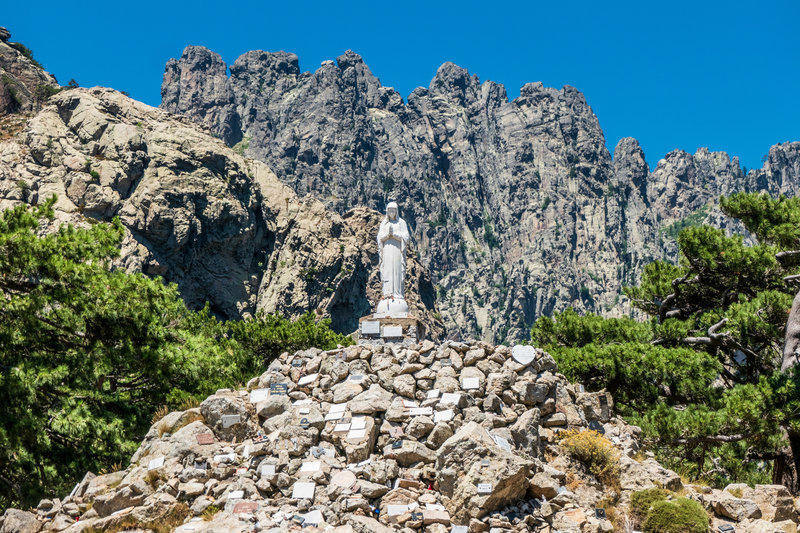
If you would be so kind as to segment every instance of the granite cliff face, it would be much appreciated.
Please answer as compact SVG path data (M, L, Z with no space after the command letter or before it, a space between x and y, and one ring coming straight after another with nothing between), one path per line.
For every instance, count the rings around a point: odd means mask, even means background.
M59 86L54 77L43 70L26 47L20 43L10 42L10 33L6 28L0 27L0 117L10 113L30 111L39 107L44 99L52 93L58 90Z
M626 311L622 285L634 283L644 264L656 258L675 257L676 245L664 229L688 216L721 224L725 222L715 208L719 195L747 189L794 193L800 176L800 142L773 146L763 168L744 176L736 158L702 149L693 155L680 151L670 152L651 173L636 140L622 139L611 158L597 119L581 93L569 85L558 91L533 82L522 87L519 97L510 102L502 85L480 79L450 62L441 66L428 87L415 89L405 101L393 88L383 87L359 56L349 50L334 61L326 61L313 73L301 71L296 54L250 51L238 58L227 73L220 55L201 47L187 47L180 59L167 62L162 89L162 109L188 116L245 155L266 162L280 179L300 195L312 195L340 214L360 204L380 211L391 198L399 201L423 262L431 271L448 335L454 338L482 338L491 341L525 337L535 317L568 307L613 314Z
M140 103L108 88L66 90L50 98L47 105L7 141L0 143L0 209L22 202L39 202L54 193L58 195L56 223L88 224L118 216L127 231L119 264L126 269L160 276L178 284L186 304L196 308L208 301L213 312L225 318L236 318L262 310L296 316L310 310L332 318L334 329L348 334L356 329L358 318L371 311L377 292L377 246L369 246L381 214L362 207L340 216L313 198L301 199L263 163L247 160L187 120ZM412 256L409 260L409 302L412 310L427 324L433 339L444 332L436 314L433 286L426 271Z

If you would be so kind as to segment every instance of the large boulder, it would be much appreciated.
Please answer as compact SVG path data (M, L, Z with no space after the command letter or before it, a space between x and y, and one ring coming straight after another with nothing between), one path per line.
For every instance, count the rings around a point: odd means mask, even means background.
M2 527L0 527L0 533L36 533L40 531L41 527L41 523L37 519L35 514L17 509L7 509L3 516Z

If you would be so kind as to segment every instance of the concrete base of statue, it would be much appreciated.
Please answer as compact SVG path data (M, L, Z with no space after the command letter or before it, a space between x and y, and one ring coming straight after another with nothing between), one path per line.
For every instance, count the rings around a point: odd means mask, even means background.
M405 317L381 316L377 313L363 317L359 320L358 345L393 345L410 346L425 339L425 328L422 322L412 316L408 316L407 310Z
M386 318L390 317L397 318L408 318L409 308L406 302L403 298L384 298L378 303L374 317Z

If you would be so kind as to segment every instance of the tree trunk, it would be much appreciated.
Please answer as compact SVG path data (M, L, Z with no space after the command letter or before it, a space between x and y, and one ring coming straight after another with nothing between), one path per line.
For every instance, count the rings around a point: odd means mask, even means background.
M797 474L800 473L800 434L787 429L787 434L789 445L782 450L776 457L774 461L773 472L773 483L783 485L794 495L800 494L800 479Z

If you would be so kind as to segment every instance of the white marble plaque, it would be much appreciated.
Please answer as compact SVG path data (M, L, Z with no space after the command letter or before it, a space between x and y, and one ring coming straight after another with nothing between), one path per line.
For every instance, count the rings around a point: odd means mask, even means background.
M236 491L232 491L228 494L228 498L229 500L236 499L242 499L244 496L244 491L242 490L234 490Z
M266 400L269 394L269 389L256 389L252 391L251 390L249 399L251 403L255 404L261 401Z
M315 491L316 484L312 482L296 482L293 487L292 498L295 499L308 499L313 500Z
M309 405L313 404L312 399L308 398L309 399L305 399L297 400L293 402L293 406L302 406Z
M486 483L481 483L477 485L477 490L478 494L487 494L492 492L492 484Z
M318 472L321 468L321 461L311 461L309 462L305 462L301 465L300 472Z
M440 390L438 389L433 389L429 391L428 390L426 397L428 399L434 399L438 398L440 394Z
M520 364L524 366L528 365L535 360L536 354L536 350L533 346L525 345L515 345L512 349L512 356L513 360Z
M477 377L464 377L461 381L461 385L463 390L470 390L479 389L480 385L480 379Z
M308 526L317 526L323 522L323 516L321 510L313 510L301 516L304 518L303 527L304 528Z
M310 413L310 408L304 407L298 409L298 413L301 415L306 415Z
M235 415L222 415L222 422L223 428L227 428L240 423L241 421L241 416L237 414Z
M347 437L347 439L354 439L352 440L360 439L364 438L366 434L366 430L364 429L352 429L348 432Z
M329 413L343 413L345 412L347 407L347 403L342 403L338 404L332 404L329 410Z
M449 404L458 405L462 396L458 393L443 393L440 400L440 404L445 405Z
M245 445L244 449L243 450L243 458L245 459L249 459L250 457L250 449L249 445Z
M164 462L165 458L163 456L150 460L148 464L148 471L160 468L164 465Z
M345 413L343 412L330 412L325 416L324 420L327 421L332 421L339 420L343 418Z
M350 423L348 422L346 423L340 423L336 424L333 430L334 433L341 433L348 432L350 429Z
M496 435L492 435L493 438L495 442L499 447L505 451L510 452L511 452L511 448L508 440L502 437Z
M354 416L351 421L351 429L355 430L364 429L366 428L366 416Z
M361 323L361 333L364 335L376 335L380 334L380 321L365 321Z
M450 533L468 533L468 526L460 525L453 525L450 531Z
M428 416L433 414L433 411L432 407L417 407L409 410L410 416Z
M394 516L401 515L409 510L409 505L403 505L391 504L387 506L387 516Z
M406 408L415 408L419 406L419 404L415 401L403 399L403 406Z
M261 465L261 475L264 476L270 476L275 475L276 471L276 465L272 464L263 464L265 465Z
M451 409L441 411L437 411L434 415L434 423L437 423L441 421L449 421L453 419L454 415L454 411Z
M402 330L402 326L383 326L383 332L382 336L386 338L398 338L403 336Z
M301 377L298 381L298 385L300 386L304 386L308 385L312 383L317 379L318 375L317 373L313 373L315 374L311 374Z
M426 503L426 509L429 510L440 511L444 511L447 509L442 505L436 504Z
M364 375L349 375L349 380L355 383L362 383L364 379Z

